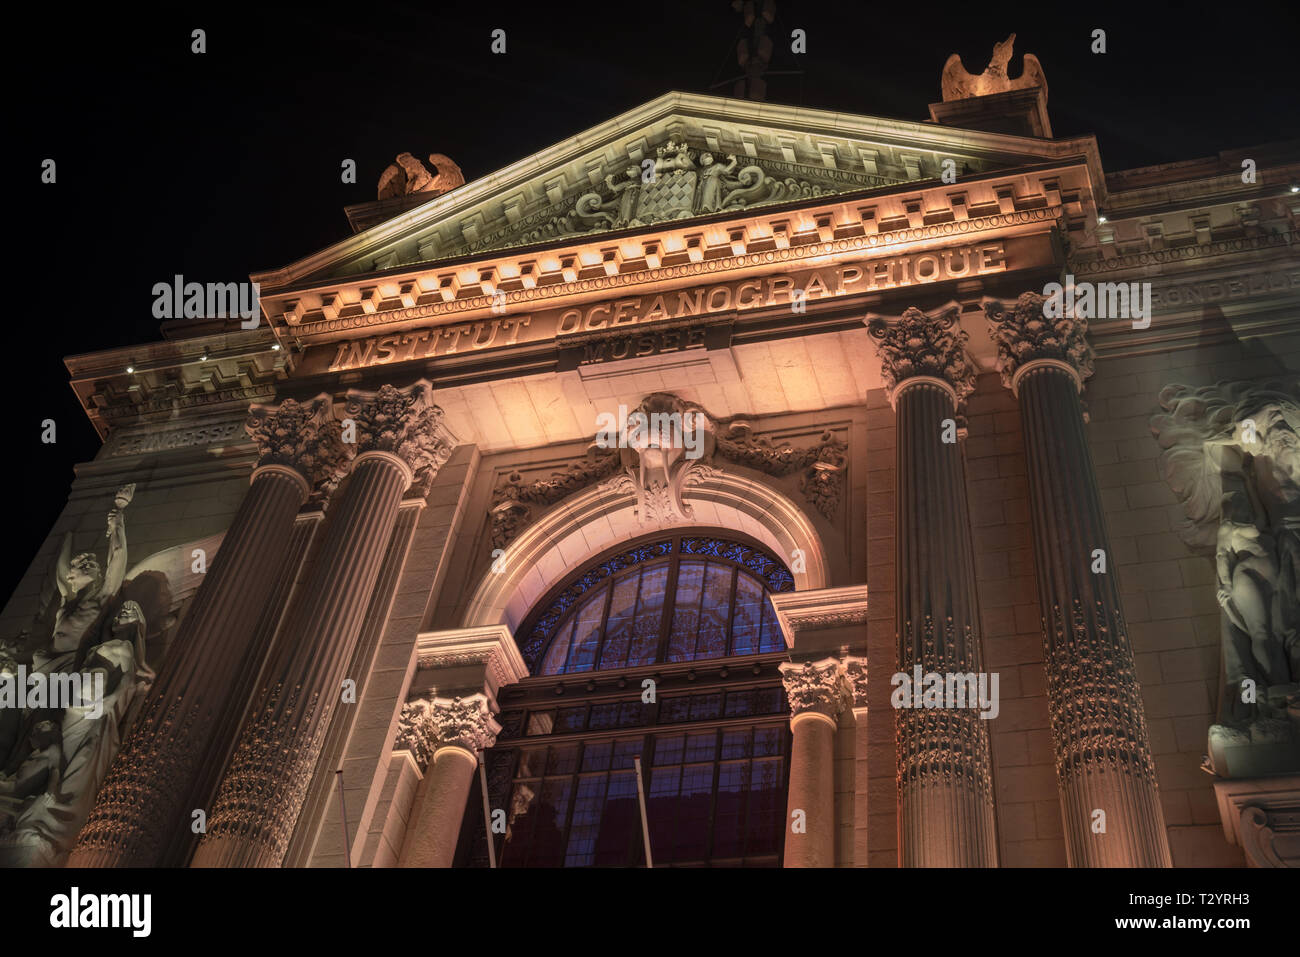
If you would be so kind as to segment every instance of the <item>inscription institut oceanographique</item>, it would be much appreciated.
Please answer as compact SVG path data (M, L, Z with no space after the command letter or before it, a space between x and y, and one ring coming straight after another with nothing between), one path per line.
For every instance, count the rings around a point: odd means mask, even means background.
M335 372L486 349L506 347L585 333L590 334L697 316L705 317L733 310L741 311L987 275L1009 270L1006 243L1001 241L837 264L793 273L782 273L656 294L600 301L587 305L388 334L329 344L333 359L324 371ZM421 318L421 306L392 312L392 322Z

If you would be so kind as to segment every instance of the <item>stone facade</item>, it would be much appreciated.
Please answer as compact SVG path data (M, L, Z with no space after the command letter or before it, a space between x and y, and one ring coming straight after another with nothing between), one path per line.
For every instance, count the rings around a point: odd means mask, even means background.
M963 73L927 124L669 94L585 134L585 154L564 143L479 182L410 188L349 212L357 235L279 271L258 274L264 323L252 331L198 324L159 343L69 358L73 384L105 446L78 470L69 502L0 615L0 638L14 663L41 661L50 572L66 533L93 547L115 489L129 482L127 598L152 588L145 656L161 678L124 719L122 742L78 838L41 850L52 860L95 865L444 866L473 858L462 823L474 821L510 703L659 676L637 667L545 680L525 630L575 573L648 536L708 530L760 547L789 569L794 587L771 598L786 650L743 661L787 693L789 815L781 858L787 866L1231 866L1296 863L1268 822L1294 813L1300 764L1283 753L1300 720L1300 678L1273 675L1260 721L1233 732L1271 748L1267 774L1234 775L1206 759L1210 726L1223 726L1221 655L1227 609L1215 547L1187 544L1185 491L1167 466L1158 423L1166 387L1279 383L1277 430L1299 424L1300 152L1289 143L1252 151L1260 179L1244 185L1239 154L1108 174L1094 138L1051 139L1042 88L961 93L990 79ZM913 667L997 676L993 713L903 712L897 694ZM1270 453L1279 506L1255 512L1276 570L1268 583L1284 621L1295 486L1285 441ZM212 611L239 605L248 669L200 651ZM1073 297L1090 284L1125 284L1126 311L1051 315L1052 283ZM699 416L674 438L619 442L629 413ZM14 847L40 784L0 794L0 844ZM736 681L730 660L697 663L685 680ZM202 694L209 710L179 719L165 696ZM276 565L255 588L237 575L255 555ZM198 549L216 566L186 575L175 557ZM32 761L15 731L0 764ZM154 795L146 809L122 798L135 787Z

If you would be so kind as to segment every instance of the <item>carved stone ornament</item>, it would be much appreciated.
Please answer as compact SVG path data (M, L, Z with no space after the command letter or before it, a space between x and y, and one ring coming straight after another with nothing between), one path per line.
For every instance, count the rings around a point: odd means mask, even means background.
M1036 87L1041 87L1046 98L1047 84L1043 70L1037 58L1031 54L1023 55L1023 69L1021 75L1014 80L1009 77L1007 71L1016 36L1013 32L1005 41L995 44L992 57L985 71L978 75L969 74L965 69L960 56L955 53L950 56L944 66L942 76L942 102Z
M245 428L259 450L258 466L281 465L294 469L304 476L313 490L327 497L338 484L355 452L355 447L341 440L341 427L332 413L332 400L327 394L322 394L303 404L289 398L276 405L251 405Z
M572 493L607 479L621 468L621 457L618 449L600 447L592 444L583 459L570 464L560 471L553 472L549 478L525 483L519 471L512 471L494 491L492 507L492 542L494 548L505 549L532 519L534 505L547 506L559 501Z
M1062 362L1074 369L1082 382L1093 374L1093 351L1086 338L1087 320L1073 315L1048 316L1044 306L1047 296L1025 291L1010 308L1002 301L989 298L984 301L985 314L991 323L990 335L997 347L997 365L1004 387L1011 388L1015 372L1026 363L1041 359L1050 359Z
M640 164L628 160L614 163L601 170L601 188L578 197L570 210L543 223L527 233L523 240L530 242L597 231L642 226L724 210L741 209L764 204L817 197L833 190L806 179L769 172L757 161L750 160L743 167L735 155L722 156L692 148L684 141L672 139L656 148L656 158Z
M815 446L798 447L754 435L749 421L742 416L718 422L700 406L665 392L646 396L615 434L598 437L584 458L542 480L527 482L514 470L495 488L491 507L493 548L506 548L534 518L534 506L548 506L601 481L612 490L637 496L637 520L647 524L691 520L691 509L683 497L686 489L715 473L715 456L778 478L801 472L799 488L808 502L830 521L838 513L843 499L847 469L847 445L827 429ZM670 428L655 424L677 423Z
M911 306L894 322L875 317L868 324L868 330L875 342L882 364L882 378L891 401L898 386L908 379L920 376L938 378L953 386L960 403L974 390L976 370L966 353L967 334L957 326L957 311L950 308L936 315L931 315Z
M378 199L382 200L417 193L429 193L429 199L465 184L465 179L458 165L444 154L434 153L429 156L429 161L437 171L436 175L431 175L423 164L407 151L398 155L395 162L387 167L381 175L378 186Z
M779 667L792 715L796 716L807 711L814 711L833 718L843 709L850 692L844 682L844 663L838 658L827 658L815 662L803 663L783 662Z
M464 697L416 699L403 705L395 748L410 750L423 771L439 748L452 746L459 747L474 753L492 747L501 729L491 713L486 695L478 693Z
M458 441L444 423L444 411L432 401L432 388L428 380L421 380L403 390L386 383L377 392L348 391L346 415L355 425L357 455L370 451L388 452L402 459L419 479L427 469L435 473L450 457Z
M847 656L842 659L844 685L852 707L856 709L865 709L867 705L867 697L868 665L866 657Z
M1219 721L1209 732L1209 768L1222 777L1240 777L1300 770L1300 385L1292 380L1267 383L1222 382L1210 387L1168 386L1159 395L1164 412L1152 417L1151 428L1163 450L1160 461L1164 477L1183 505L1187 519L1177 530L1188 545L1214 553L1217 597L1222 610L1223 676Z

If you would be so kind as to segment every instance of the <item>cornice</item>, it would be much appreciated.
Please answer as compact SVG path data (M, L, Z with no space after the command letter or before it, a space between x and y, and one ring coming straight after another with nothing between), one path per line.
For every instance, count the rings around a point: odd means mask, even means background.
M1094 137L1048 140L950 127L925 122L879 118L672 91L586 131L567 138L550 147L283 268L255 273L252 278L268 292L397 241L412 231L469 212L489 201L512 196L533 180L590 155L601 155L616 140L629 139L661 122L670 133L673 120L707 120L721 126L758 126L796 140L822 136L930 151L962 151L992 158L1039 158L1048 162L1070 156L1083 156L1099 180L1102 171Z
M866 624L868 611L868 589L866 585L852 585L835 588L772 594L770 599L786 640L787 647L794 648L797 633L849 625Z
M919 251L966 237L975 238L995 232L1004 237L1054 227L1067 210L1061 204L1030 207L1004 192L999 199L993 186L979 203L967 201L979 192L972 186L959 190L944 186L944 195L956 203L946 209L951 218L926 224L923 219L945 215L943 210L929 209L921 198L908 203L915 208L907 225L881 231L876 207L841 202L747 219L747 225L706 229L698 225L661 231L632 251L623 246L585 251L601 257L600 275L580 276L576 265L585 250L569 254L537 254L513 268L536 267L541 260L573 259L566 281L527 288L506 288L522 284L517 278L501 278L500 263L460 271L494 275L488 281L505 295L505 315L518 315L540 307L555 308L570 300L613 294L653 284L709 277L729 278L727 274L782 264L905 248ZM419 302L420 289L449 289L456 285L455 274L437 271L393 279L393 285L411 285L404 299L412 304L331 319L305 320L304 298L290 298L291 311L272 317L278 331L306 343L335 339L354 331L393 328L452 316L461 321L502 315L491 294ZM961 219L971 207L987 207L985 214ZM715 236L719 245L705 249L705 232ZM331 284L340 296L342 287L367 283L348 282ZM670 246L682 247L676 255L664 252ZM645 246L659 250L648 259ZM729 253L708 254L725 246Z

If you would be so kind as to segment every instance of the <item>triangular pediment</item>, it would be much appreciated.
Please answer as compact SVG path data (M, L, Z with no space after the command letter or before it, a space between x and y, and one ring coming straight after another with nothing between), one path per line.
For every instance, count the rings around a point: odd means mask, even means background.
M602 233L614 234L670 221L742 214L745 210L824 197L885 191L942 178L946 171L958 178L1029 166L1096 152L1091 140L1048 140L946 127L936 124L844 114L671 92L625 114L502 169L400 213L287 268L255 276L267 289L301 282L370 275Z

